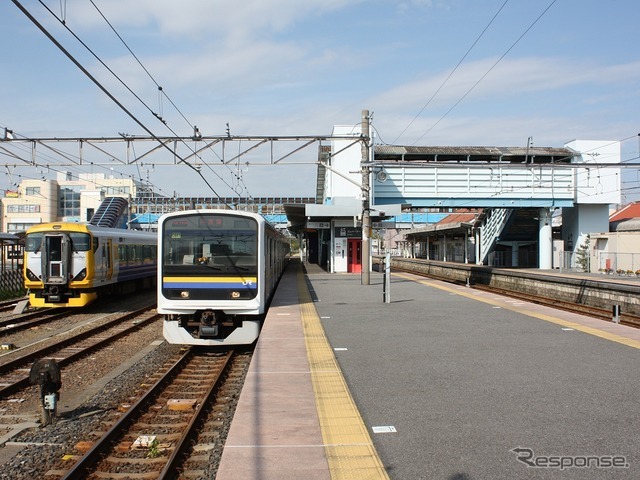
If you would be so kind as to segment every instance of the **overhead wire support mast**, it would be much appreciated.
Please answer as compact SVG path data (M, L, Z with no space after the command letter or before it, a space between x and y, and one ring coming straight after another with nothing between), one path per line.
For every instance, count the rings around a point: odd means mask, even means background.
M371 224L370 209L370 189L369 185L370 169L369 163L370 119L369 110L362 110L362 145L361 149L362 190L362 251L361 255L362 259L361 280L362 285L370 285L370 269L371 265L370 248Z

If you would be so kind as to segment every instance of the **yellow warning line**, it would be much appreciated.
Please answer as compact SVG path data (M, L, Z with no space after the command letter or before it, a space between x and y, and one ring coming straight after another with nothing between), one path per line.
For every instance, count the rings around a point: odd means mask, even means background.
M300 267L297 274L297 284L303 327L316 403L325 450L332 479L336 480L369 479L373 480L389 478L375 449L368 431L355 404L327 339L304 279L304 275Z
M588 326L562 319L549 315L524 309L520 307L511 306L488 298L485 298L443 285L435 283L431 281L419 279L410 275L398 273L393 273L393 275L442 290L454 293L462 296L510 310L556 324L611 341L626 345L635 348L640 349L640 341Z

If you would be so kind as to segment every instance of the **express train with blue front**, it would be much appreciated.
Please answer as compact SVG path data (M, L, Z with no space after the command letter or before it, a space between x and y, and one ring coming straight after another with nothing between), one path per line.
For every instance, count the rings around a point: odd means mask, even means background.
M29 293L30 305L36 307L84 307L103 294L122 294L141 288L150 288L155 286L157 270L157 237L156 233L93 226L89 224L66 222L54 222L32 226L26 231L24 259L24 284Z
M158 221L158 244L159 252L157 309L164 316L163 327L164 338L170 343L189 345L212 346L252 344L258 337L264 315L289 258L290 247L288 239L258 214L231 210L207 209L165 213Z

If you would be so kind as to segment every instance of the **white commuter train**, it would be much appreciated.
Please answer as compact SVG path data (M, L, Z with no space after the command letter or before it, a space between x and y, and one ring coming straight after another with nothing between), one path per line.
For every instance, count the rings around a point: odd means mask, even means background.
M290 242L260 215L241 211L213 209L202 209L163 214L158 221L158 245L159 249L157 311L164 315L163 336L169 343L201 346L244 345L252 344L258 337L264 315L289 258Z
M101 294L123 294L138 288L152 288L155 284L157 269L157 237L154 233L99 227L88 224L68 222L55 222L36 225L27 230L25 239L24 268L25 287L29 292L30 304L35 307L82 307L92 302Z

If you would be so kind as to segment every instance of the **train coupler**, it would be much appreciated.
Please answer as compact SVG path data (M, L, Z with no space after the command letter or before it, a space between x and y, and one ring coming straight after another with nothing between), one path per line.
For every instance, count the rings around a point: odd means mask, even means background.
M200 320L199 328L198 333L198 338L212 338L218 336L219 330L219 324L223 320L220 318L222 314L216 312L211 310L207 310L202 312Z

